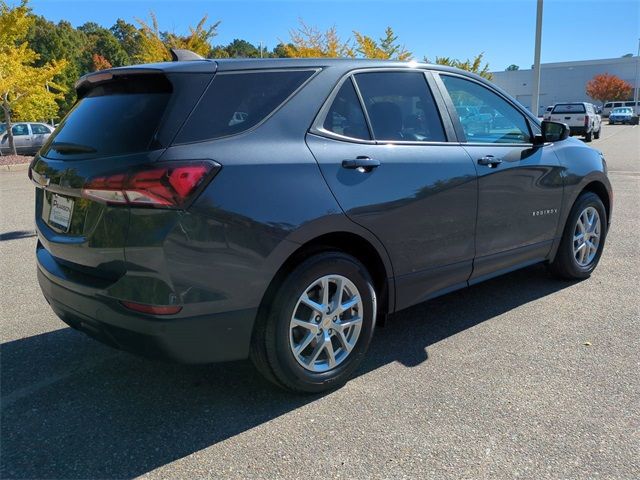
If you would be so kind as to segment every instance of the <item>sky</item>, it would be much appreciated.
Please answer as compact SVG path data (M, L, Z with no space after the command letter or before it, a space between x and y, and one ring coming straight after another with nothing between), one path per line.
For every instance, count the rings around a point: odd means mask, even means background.
M343 39L352 38L353 29L375 38L382 37L387 26L393 27L401 42L420 61L425 55L432 60L436 56L467 59L483 51L492 71L503 70L512 63L528 69L533 64L536 11L536 0L413 0L300 0L296 1L272 0L208 0L31 0L29 4L35 13L53 21L66 20L76 27L90 20L109 28L119 17L134 24L136 18L148 19L150 10L156 13L161 29L183 34L207 13L211 22L221 21L214 44L225 44L238 37L257 45L261 42L271 50L278 42L289 40L289 30L298 26L299 19L324 31L334 25ZM628 53L637 54L640 34L640 0L544 0L541 63L620 57ZM18 0L8 0L11 5Z

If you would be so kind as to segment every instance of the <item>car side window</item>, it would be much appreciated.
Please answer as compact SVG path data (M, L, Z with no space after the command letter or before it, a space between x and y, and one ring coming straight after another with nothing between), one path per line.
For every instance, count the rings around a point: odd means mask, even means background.
M46 126L38 124L32 124L31 126L33 134L48 134L52 132L46 127Z
M442 80L450 96L459 118L466 137L467 142L480 143L531 143L531 135L527 122L523 114L497 94L475 82L448 75L441 75Z
M370 140L371 138L362 107L350 78L349 77L342 85L332 103L324 120L323 129L336 134L357 139Z
M362 96L371 124L375 140L406 141L446 141L446 137L436 104L430 91L423 72L415 71L411 72L376 72L355 74L355 79Z
M12 134L15 136L24 136L29 134L28 127L26 124L17 124L12 127Z

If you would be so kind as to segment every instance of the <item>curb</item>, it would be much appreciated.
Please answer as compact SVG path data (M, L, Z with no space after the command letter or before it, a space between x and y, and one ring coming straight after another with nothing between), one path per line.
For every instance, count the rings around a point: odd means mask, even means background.
M4 172L23 171L28 170L30 163L31 162L27 163L15 164L4 165L0 165L0 172Z

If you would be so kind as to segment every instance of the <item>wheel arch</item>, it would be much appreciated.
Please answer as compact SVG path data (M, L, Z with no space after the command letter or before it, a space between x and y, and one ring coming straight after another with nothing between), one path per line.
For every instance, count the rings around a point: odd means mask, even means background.
M593 180L584 186L576 197L574 204L581 194L585 192L591 192L595 194L600 198L604 205L607 217L607 225L609 225L611 220L611 207L612 199L610 198L610 194L604 183L598 180Z
M290 272L303 261L310 256L324 251L337 250L348 254L358 259L368 270L372 278L378 299L378 314L384 315L393 311L395 300L395 289L393 279L393 274L389 260L386 256L386 251L380 252L379 248L371 241L364 236L354 232L345 230L325 233L316 236L300 244L286 259L274 275L265 292L258 308L258 319L266 314L268 307L274 296L279 286Z

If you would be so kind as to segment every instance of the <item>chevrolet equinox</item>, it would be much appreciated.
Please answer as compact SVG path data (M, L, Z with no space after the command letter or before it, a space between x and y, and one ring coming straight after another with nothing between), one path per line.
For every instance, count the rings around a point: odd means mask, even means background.
M37 260L39 284L52 309L66 324L114 347L156 358L163 357L190 364L250 358L266 377L283 388L301 392L319 392L343 385L363 360L378 319L434 297L542 261L561 278L586 279L599 263L611 217L612 192L603 155L570 137L566 124L540 121L496 86L471 73L436 65L372 60L288 59L205 60L180 51L173 62L116 68L87 74L76 83L78 101L34 159L28 173L36 187Z

